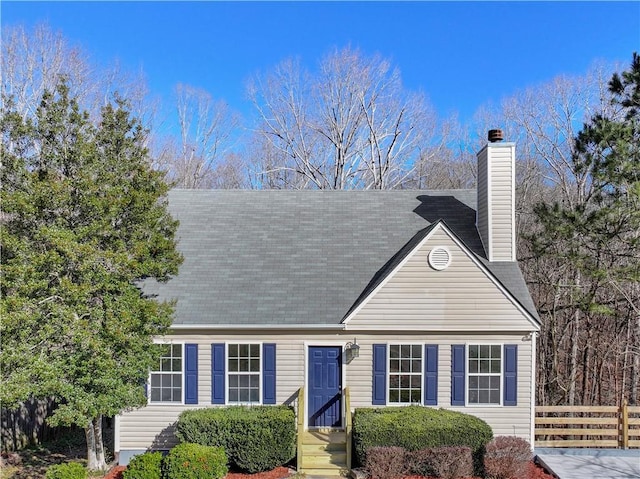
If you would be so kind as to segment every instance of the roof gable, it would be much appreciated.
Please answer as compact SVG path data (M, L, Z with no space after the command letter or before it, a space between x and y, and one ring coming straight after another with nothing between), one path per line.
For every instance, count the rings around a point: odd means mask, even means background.
M414 236L386 271L384 277L379 278L360 299L344 320L349 328L364 329L427 329L446 331L477 329L480 320L483 331L530 330L539 328L537 321L464 244L451 231L444 222L438 222ZM436 270L429 265L428 256L435 247L446 247L451 256L451 265L443 270Z

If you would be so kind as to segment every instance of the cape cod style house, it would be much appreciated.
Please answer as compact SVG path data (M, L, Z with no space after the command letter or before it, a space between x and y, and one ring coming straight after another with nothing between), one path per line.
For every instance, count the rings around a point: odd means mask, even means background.
M230 191L174 190L169 193L169 209L179 221L179 247L185 259L178 276L165 284L145 283L144 291L163 300L176 299L176 311L171 333L157 340L167 344L164 355L149 377L147 406L118 416L115 422L115 449L121 464L148 449L168 449L176 442L173 433L178 414L186 409L242 404L291 404L297 408L299 426L298 467L311 474L336 474L350 466L350 410L363 407L394 407L413 404L450 409L476 415L489 423L497 435L514 435L533 442L535 342L539 319L516 260L514 197L515 144L490 141L478 154L478 189L474 190L426 191ZM327 448L308 444L338 443Z

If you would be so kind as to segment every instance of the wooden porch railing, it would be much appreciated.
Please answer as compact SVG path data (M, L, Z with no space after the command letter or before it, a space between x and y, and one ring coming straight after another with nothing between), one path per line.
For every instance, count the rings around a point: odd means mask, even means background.
M621 406L536 406L535 429L535 447L589 447L612 448L640 448L640 406L629 406L625 403Z
M297 460L300 461L302 457L302 442L304 431L304 417L305 413L304 411L305 407L304 392L304 387L300 387L298 391L297 398ZM300 463L298 463L298 470L300 470Z
M352 460L352 418L350 400L350 392L349 387L345 387L343 392L344 398L343 405L344 403L344 409L346 445L346 464L347 470L351 470Z

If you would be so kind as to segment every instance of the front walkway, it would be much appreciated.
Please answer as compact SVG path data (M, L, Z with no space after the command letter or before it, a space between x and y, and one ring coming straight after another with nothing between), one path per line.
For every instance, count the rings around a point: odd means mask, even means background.
M587 449L553 448L536 448L534 453L537 457L537 462L560 479L640 479L640 450L636 449L629 450L613 449Z

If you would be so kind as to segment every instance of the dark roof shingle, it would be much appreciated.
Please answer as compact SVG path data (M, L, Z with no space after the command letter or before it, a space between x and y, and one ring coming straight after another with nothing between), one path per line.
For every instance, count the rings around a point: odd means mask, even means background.
M419 233L441 219L495 275L498 279L535 318L537 315L517 263L488 263L475 225L475 190L314 191L172 190L169 194L169 210L181 223L178 231L179 247L185 258L178 275L167 283L143 282L144 292L163 300L177 299L174 324L241 325L259 324L282 325L339 324L378 275L383 275L395 256Z

